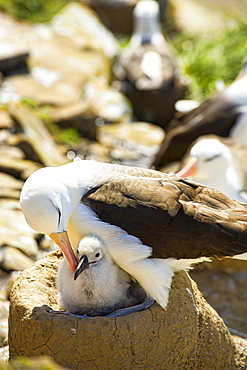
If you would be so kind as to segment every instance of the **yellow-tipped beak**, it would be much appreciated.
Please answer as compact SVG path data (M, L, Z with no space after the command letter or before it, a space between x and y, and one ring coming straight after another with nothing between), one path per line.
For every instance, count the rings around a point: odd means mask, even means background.
M67 232L65 231L63 232L56 233L54 232L49 235L60 248L64 254L73 272L75 272L78 264L78 262L75 255L70 243Z
M177 176L185 178L186 177L192 176L197 171L197 167L196 165L197 161L198 161L196 157L191 157L187 163L181 170L176 173Z

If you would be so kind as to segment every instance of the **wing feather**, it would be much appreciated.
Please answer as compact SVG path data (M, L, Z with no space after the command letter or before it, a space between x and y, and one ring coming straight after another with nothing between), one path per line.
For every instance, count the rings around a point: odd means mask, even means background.
M203 256L208 257L212 256L221 257L243 253L247 251L247 210L245 206L225 196L216 190L173 176L150 170L141 170L136 174L134 168L123 168L119 173L113 171L112 180L90 190L82 197L82 203L90 207L102 221L118 226L130 234L139 238L144 244L153 247L153 257L165 258L172 257L179 258L197 258Z

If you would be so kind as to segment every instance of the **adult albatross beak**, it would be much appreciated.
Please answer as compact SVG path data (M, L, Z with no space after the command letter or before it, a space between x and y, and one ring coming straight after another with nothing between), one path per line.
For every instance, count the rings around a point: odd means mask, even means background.
M64 254L73 272L75 272L78 264L78 262L75 255L70 243L67 232L66 231L62 231L64 232L52 233L49 235L60 248Z
M187 163L181 170L176 173L176 176L183 177L183 178L188 177L192 175L197 171L197 167L196 164L198 160L196 157L191 157Z

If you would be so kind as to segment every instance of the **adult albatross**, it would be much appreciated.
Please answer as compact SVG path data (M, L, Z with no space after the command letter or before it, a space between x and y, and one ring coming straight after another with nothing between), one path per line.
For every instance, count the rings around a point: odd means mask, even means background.
M228 138L224 138L214 135L204 135L192 143L189 153L183 158L184 166L176 175L182 177L189 177L193 180L218 190L230 197L240 202L245 203L247 202L247 171L246 166L247 146L238 141Z
M114 72L117 79L120 89L132 103L135 116L138 120L143 121L151 122L163 127L174 117L175 110L174 105L176 101L183 98L187 89L187 84L185 78L179 70L178 64L172 49L164 37L159 18L160 11L158 2L150 0L142 0L137 2L133 13L134 19L133 33L129 43L122 51L114 66Z
M166 128L166 136L153 162L152 166L159 170L171 163L171 162L180 161L194 140L203 135L210 134L215 134L224 137L230 137L246 144L246 137L247 131L246 127L247 113L247 80L246 67L245 65L237 79L230 85L222 91L214 93L213 95L204 101L197 107L173 119Z
M73 271L75 271L78 263L71 245L77 246L84 235L96 234L104 241L113 260L116 264L136 279L146 292L162 306L166 307L173 274L175 270L187 268L202 257L221 257L241 254L247 251L247 210L245 206L215 190L181 178L152 170L90 161L73 162L56 168L50 167L38 170L31 175L23 186L20 199L21 206L29 225L38 232L48 234L62 249Z

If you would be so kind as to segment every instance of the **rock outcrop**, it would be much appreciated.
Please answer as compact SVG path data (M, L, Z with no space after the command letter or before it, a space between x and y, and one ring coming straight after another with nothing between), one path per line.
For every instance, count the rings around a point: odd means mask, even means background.
M193 280L197 283L200 290L209 304L213 307L224 321L231 333L247 339L247 313L246 304L247 294L246 290L247 272L247 261L229 258L226 258L220 261L215 259L211 264L207 262L197 266L190 274Z
M220 370L247 369L247 346L232 337L222 320L203 298L196 285L185 272L177 273L173 280L168 307L166 311L156 304L144 311L117 318L96 317L92 318L79 318L74 316L50 312L50 309L59 309L57 301L57 292L55 286L56 272L62 257L61 251L56 251L49 254L21 273L17 279L12 289L9 321L9 335L10 357L49 355L60 365L73 369L113 369L184 369L203 369Z

